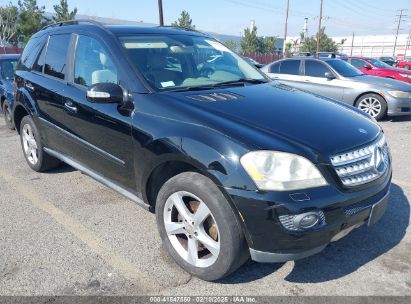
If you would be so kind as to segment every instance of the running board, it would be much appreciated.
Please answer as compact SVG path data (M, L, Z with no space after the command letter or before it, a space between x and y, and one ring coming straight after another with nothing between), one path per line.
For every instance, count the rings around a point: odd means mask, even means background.
M127 190L101 175L79 163L69 157L51 149L44 147L43 150L48 154L58 159L76 169L89 176L95 180L101 183L126 197L145 209L148 210L150 209L150 206L141 199L134 194Z

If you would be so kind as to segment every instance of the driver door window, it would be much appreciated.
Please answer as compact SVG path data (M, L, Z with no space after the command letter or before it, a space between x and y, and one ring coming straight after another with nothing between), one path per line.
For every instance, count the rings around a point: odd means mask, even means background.
M103 83L105 82L118 84L118 72L109 53L105 49L96 39L83 35L79 35L78 38L75 56L74 67L74 83L88 87L97 83Z

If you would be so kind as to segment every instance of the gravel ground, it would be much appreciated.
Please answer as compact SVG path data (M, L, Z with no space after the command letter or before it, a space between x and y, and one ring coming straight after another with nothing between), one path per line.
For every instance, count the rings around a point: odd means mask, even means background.
M213 283L204 282L187 274L176 265L163 249L157 231L154 215L145 211L133 203L68 166L48 173L37 173L29 169L23 157L17 133L7 130L1 116L0 132L0 296L15 295L45 295L49 296L66 295L209 295L213 296L220 295L360 295L411 296L411 234L409 230L411 187L411 116L382 122L394 159L394 175L390 204L385 215L378 224L370 228L361 227L339 241L331 244L320 254L295 262L280 264L260 264L249 262L241 269L226 279Z

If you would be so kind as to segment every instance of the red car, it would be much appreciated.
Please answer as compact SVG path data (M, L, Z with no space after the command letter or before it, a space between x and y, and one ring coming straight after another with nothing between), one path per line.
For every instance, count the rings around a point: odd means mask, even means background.
M411 70L411 56L405 56L404 60L400 60L397 64L397 67L409 70Z
M374 76L390 78L406 82L411 84L411 72L404 69L395 68L379 60L373 58L363 57L347 57L343 58L339 58L348 62L357 68L362 72L366 74Z

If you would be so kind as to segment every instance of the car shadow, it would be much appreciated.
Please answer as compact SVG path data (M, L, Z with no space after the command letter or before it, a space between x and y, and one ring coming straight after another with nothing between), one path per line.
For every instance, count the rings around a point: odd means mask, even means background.
M47 171L48 174L56 174L67 173L77 171L76 169L65 163L62 163L62 165L54 169Z
M386 118L385 121L394 122L394 123L398 122L411 121L411 115L406 115L404 116L394 116Z
M293 269L284 280L295 283L315 283L324 282L340 278L352 273L364 265L387 252L396 246L404 237L409 224L410 214L410 205L400 186L392 184L391 189L390 202L383 217L378 223L371 227L363 226L355 230L339 241L332 243L320 253L315 255L295 262ZM217 282L224 284L246 283L260 279L280 269L285 264L260 264L250 261L237 271L228 277Z

